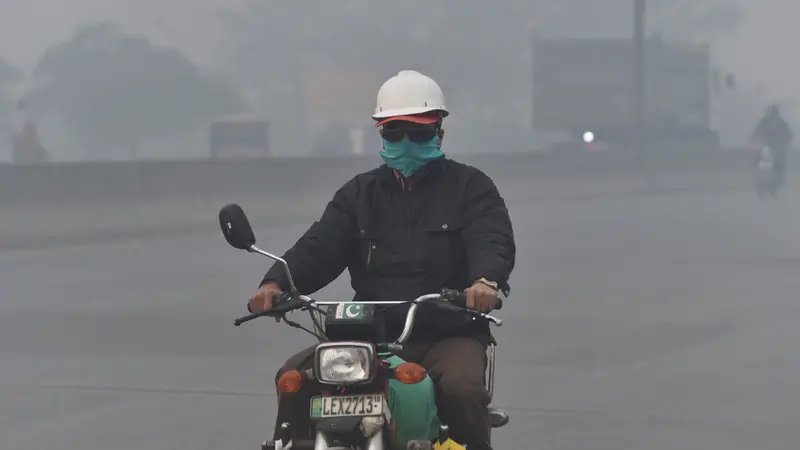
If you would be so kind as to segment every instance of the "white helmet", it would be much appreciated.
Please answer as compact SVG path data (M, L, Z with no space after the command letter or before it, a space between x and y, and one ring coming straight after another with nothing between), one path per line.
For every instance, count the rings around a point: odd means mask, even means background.
M431 78L413 70L403 70L385 82L380 88L377 95L377 104L372 118L378 121L391 117L422 114L435 111L439 112L442 117L447 117L449 113L446 108L443 93L438 84Z

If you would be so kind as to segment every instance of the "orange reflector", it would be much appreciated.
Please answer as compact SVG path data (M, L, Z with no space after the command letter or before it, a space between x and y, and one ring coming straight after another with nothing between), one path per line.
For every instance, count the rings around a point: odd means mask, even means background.
M302 373L296 370L290 370L281 375L278 381L278 391L282 393L291 393L298 392L302 388L304 380Z
M407 362L399 365L394 369L394 378L404 384L415 384L424 380L427 375L426 370L418 364Z

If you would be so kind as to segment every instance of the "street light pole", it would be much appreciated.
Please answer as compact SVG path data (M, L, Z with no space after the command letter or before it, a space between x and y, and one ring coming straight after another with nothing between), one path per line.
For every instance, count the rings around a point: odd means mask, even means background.
M636 150L639 162L641 164L640 169L644 169L645 146L646 142L645 99L645 60L644 56L645 36L645 32L646 0L633 0L633 49L635 96L635 118L634 131Z

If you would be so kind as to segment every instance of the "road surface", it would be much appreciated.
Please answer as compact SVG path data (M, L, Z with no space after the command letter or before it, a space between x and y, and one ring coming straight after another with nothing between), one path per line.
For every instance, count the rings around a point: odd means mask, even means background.
M753 450L796 450L800 443L800 208L792 197L762 205L751 191L659 195L587 196L546 201L520 189L506 192L517 236L518 256L511 299L500 314L507 322L497 333L500 344L495 403L512 413L511 424L495 433L496 448L571 450ZM82 450L255 449L273 428L273 374L284 358L309 340L303 333L265 320L235 329L231 321L245 312L245 301L267 266L266 260L228 248L220 234L203 233L152 240L0 252L0 433L3 450ZM259 245L280 253L303 231L304 224L258 221ZM351 295L343 278L318 296L343 300Z

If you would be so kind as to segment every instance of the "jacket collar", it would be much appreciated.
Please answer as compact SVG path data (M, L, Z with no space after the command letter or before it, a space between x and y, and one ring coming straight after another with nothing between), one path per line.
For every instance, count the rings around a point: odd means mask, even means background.
M397 171L388 167L385 164L381 167L392 174L392 178L404 188L404 190L409 191L423 178L434 172L441 172L444 168L444 163L445 157L440 157L428 163L415 173L409 177L405 177Z

